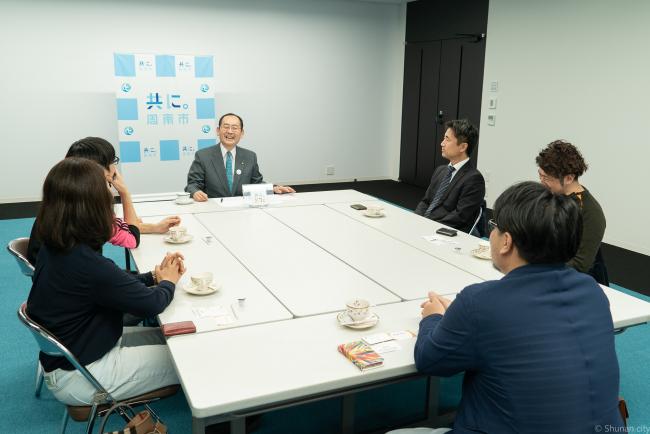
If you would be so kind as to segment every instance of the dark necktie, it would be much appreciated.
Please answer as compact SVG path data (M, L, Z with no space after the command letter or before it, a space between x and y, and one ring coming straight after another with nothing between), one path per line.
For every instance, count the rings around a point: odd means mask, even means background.
M434 208L437 206L447 190L450 184L455 168L452 166L448 166L448 171L438 188L431 202L424 215L425 217L429 217Z

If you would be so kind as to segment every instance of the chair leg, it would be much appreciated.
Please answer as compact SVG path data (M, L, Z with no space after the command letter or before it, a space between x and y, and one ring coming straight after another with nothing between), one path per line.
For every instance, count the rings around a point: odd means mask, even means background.
M36 384L35 389L35 397L39 398L41 394L41 391L44 378L44 372L39 360L37 358Z
M66 408L64 408L64 413L62 422L61 427L61 434L65 434L69 418L69 415Z
M97 414L97 405L98 404L94 403L91 409L90 415L89 415L87 427L86 434L92 434L95 421Z

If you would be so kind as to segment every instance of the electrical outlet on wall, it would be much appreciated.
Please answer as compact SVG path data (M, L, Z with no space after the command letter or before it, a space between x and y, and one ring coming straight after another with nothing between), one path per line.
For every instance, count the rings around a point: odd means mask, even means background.
M325 171L326 175L330 176L335 174L335 166L333 165L328 165L330 166L326 166Z

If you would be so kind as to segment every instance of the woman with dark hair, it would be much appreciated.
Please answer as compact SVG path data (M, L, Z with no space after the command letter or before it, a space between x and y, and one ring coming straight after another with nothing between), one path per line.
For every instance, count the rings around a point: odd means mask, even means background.
M99 252L114 232L113 199L107 187L103 169L96 163L84 158L66 158L51 169L44 182L42 205L38 214L38 235L42 242L36 266L33 284L27 303L27 313L57 337L90 371L106 389L118 399L143 393L178 382L164 339L159 328L137 327L122 327L123 313L144 317L155 316L164 310L173 298L176 284L185 271L182 255L169 253L153 272L137 275L126 273ZM70 365L65 358L49 356L41 353L39 357L45 372L45 382L58 400L69 405L90 405L94 390L81 374Z
M123 219L115 217L114 224L114 231L109 240L111 244L128 248L134 248L138 246L140 241L140 233L166 233L170 227L180 224L180 218L176 216L168 217L155 224L144 223L137 215L134 208L130 193L121 175L116 169L119 159L115 154L115 150L111 143L99 137L87 137L73 143L68 150L66 158L75 157L88 159L94 161L104 168L104 174L109 186L114 188L120 196L124 215ZM41 245L36 228L37 219L31 231L27 255L27 259L34 265Z

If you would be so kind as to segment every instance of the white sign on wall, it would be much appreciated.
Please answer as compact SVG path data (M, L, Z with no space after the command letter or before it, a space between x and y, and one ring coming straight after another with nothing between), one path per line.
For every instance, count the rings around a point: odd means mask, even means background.
M120 162L128 165L151 164L157 162L193 159L196 150L216 144L214 82L214 56L114 53L114 65Z

